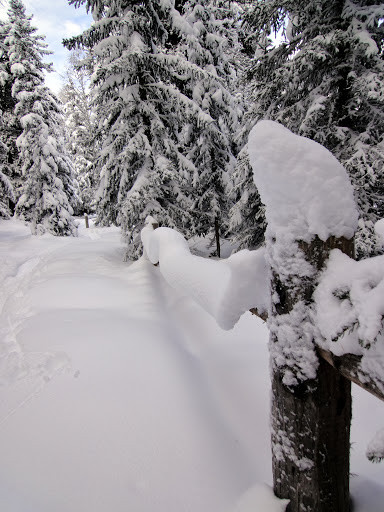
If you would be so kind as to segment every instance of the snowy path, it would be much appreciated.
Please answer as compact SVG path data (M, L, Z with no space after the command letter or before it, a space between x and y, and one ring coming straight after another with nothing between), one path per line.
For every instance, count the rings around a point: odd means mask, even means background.
M144 260L129 265L123 262L123 251L117 231L112 229L82 229L79 239L33 238L23 226L13 220L0 223L0 330L0 354L2 358L0 397L0 510L8 512L232 512L239 497L256 482L271 482L268 423L269 382L265 327L250 315L245 315L231 332L219 330L211 318L187 298L176 294L162 279L157 269ZM382 512L384 489L379 483L383 476L382 467L365 464L361 440L368 430L384 426L384 411L362 394L357 400L365 418L358 420L354 440L358 440L354 472L364 473L365 477L356 479L353 486L361 502L357 512Z
M218 512L231 508L239 495L266 473L259 474L248 446L239 440L254 438L254 424L243 421L250 408L248 388L260 379L264 384L267 362L264 354L263 377L244 374L243 358L238 353L228 368L234 340L246 347L246 365L251 364L248 342L236 339L236 333L221 333L199 309L168 289L153 266L143 260L131 265L123 263L118 233L93 230L91 238L83 236L76 240L41 239L40 253L34 240L21 236L2 242L16 256L3 269L3 279L8 283L2 294L3 304L1 319L9 349L20 348L13 374L7 374L8 386L0 401L1 435L0 495L7 505L0 510L57 511L112 510L131 511ZM267 458L270 452L261 435L258 452ZM262 409L268 408L268 395L262 393ZM207 373L215 368L215 375L208 380ZM263 428L269 428L266 417Z

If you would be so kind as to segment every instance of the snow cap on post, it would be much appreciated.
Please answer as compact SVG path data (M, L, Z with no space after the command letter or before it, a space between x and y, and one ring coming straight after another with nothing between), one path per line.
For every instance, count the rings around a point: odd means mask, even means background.
M307 138L296 135L279 123L267 120L258 122L250 132L248 145L250 161L253 169L254 179L262 200L265 205L269 232L274 236L282 232L286 235L290 231L292 239L308 241L316 235L323 241L327 240L330 236L352 238L357 227L358 215L353 196L353 189L345 169L329 151L318 143Z

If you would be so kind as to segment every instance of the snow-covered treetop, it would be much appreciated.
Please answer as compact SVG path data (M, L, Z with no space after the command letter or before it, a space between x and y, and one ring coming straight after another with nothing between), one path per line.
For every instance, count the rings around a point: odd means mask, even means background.
M37 29L31 25L32 17L27 15L25 7L20 0L10 0L8 14L9 21L8 23L9 27L7 36L5 40L5 44L8 49L8 55L10 62L12 74L16 76L24 74L26 69L35 75L39 75L44 71L52 71L52 64L45 64L42 59L46 55L50 55L52 52L46 49L48 45L44 42L45 37L36 34Z
M290 231L293 240L302 240L307 241L315 235L324 241L331 236L351 238L357 227L358 215L353 196L353 190L346 172L343 167L329 151L319 144L309 139L294 134L277 122L263 120L257 123L250 133L248 148L251 164L253 168L255 182L266 208L266 214L269 230L275 236L283 230L285 235Z

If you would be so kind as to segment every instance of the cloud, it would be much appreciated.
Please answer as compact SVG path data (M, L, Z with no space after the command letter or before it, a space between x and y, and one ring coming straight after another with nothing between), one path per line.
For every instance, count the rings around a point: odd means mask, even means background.
M82 25L78 23L76 23L71 20L66 20L64 23L64 33L63 35L66 39L66 37L70 37L78 35L85 29L84 24Z
M63 80L59 74L60 73L50 73L46 75L45 84L48 87L56 94L61 90L64 84Z
M48 49L54 53L46 57L45 62L53 62L54 68L57 73L50 73L47 77L46 83L53 91L57 93L62 85L59 74L63 74L69 53L62 45L62 39L80 34L92 24L92 17L87 14L84 7L76 9L72 6L68 5L67 0L23 0L28 15L33 15L32 25L38 29L37 34L46 36L45 42L48 44ZM8 7L0 8L0 19L3 19Z

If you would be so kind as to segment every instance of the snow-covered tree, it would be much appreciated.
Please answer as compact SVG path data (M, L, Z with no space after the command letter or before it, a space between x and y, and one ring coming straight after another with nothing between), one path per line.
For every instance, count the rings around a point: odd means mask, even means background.
M205 76L191 76L181 88L182 92L191 97L203 111L207 113L218 126L220 131L214 133L195 129L189 124L183 129L186 136L183 142L187 157L195 167L192 179L192 187L190 195L194 203L192 212L194 232L198 234L208 233L214 225L224 224L220 227L226 230L229 206L227 191L229 176L233 171L236 151L234 136L238 126L239 106L231 92L235 87L237 75L232 57L239 46L236 29L236 13L228 2L213 0L203 3L199 0L191 0L183 4L182 15L191 28L183 33L178 47L170 50L184 57L188 62L206 71Z
M0 218L8 219L11 214L10 201L13 203L15 200L13 188L12 184L7 175L7 156L8 150L6 146L0 141Z
M231 238L236 244L238 249L242 249L246 248L253 249L257 248L263 243L266 224L264 213L264 207L261 202L260 196L254 182L252 169L250 165L247 145L239 152L235 169L231 177L232 186L230 189L230 194L233 204L229 212L229 226L228 231Z
M114 1L107 3L87 1L87 8L93 11L95 24L81 36L65 42L68 48L81 45L91 49L97 64L93 78L93 90L96 95L98 133L103 142L98 161L101 171L101 176L98 199L98 221L103 224L120 223L128 241L136 240L147 214L156 216L162 224L176 227L187 235L208 230L206 218L214 219L221 206L212 191L217 190L223 198L223 174L230 163L232 151L230 141L223 128L231 113L227 107L231 97L214 69L212 55L209 70L207 62L189 62L188 55L194 27L175 7L172 1L160 2L150 1L146 3ZM85 3L81 0L72 0L75 6ZM139 255L139 248L133 244L133 253Z
M16 215L31 223L31 231L36 234L48 231L56 235L76 235L76 228L72 215L73 211L70 203L75 204L78 200L74 189L72 165L64 146L63 119L58 101L48 88L44 86L44 70L50 70L51 66L44 63L42 59L48 52L42 37L35 34L36 30L31 24L31 17L26 15L25 7L20 0L9 0L8 23L9 29L4 42L7 49L12 79L12 97L16 100L15 113L23 131L16 141L19 152L19 163L23 176L22 192L16 207Z
M277 120L296 133L317 141L326 147L341 161L348 171L354 186L361 216L360 229L361 233L356 240L359 257L371 253L373 245L365 243L370 238L365 231L384 213L384 179L382 171L384 160L383 138L384 128L384 64L383 60L384 6L365 0L341 0L334 2L323 0L261 0L256 2L246 17L246 21L253 30L252 41L258 45L255 60L248 77L252 80L254 105L249 116L249 128L260 118ZM280 44L275 45L267 44L270 32L282 31Z
M21 174L17 164L18 156L18 152L16 142L17 137L21 134L21 126L14 112L16 103L15 99L12 95L12 76L10 68L10 61L7 46L5 42L10 27L7 23L0 21L0 113L1 117L0 122L0 141L6 146L5 159L3 161L4 169L10 185L12 186L14 193L18 194L21 183ZM12 210L14 205L15 197L13 197L12 204Z
M81 210L88 212L94 209L93 204L97 179L95 175L95 163L97 148L95 139L96 125L96 117L93 111L92 100L89 90L90 72L80 65L85 55L79 50L73 50L70 55L65 75L65 84L60 92L59 97L62 102L66 125L67 138L66 145L72 159L79 188L81 203Z
M236 3L237 13L235 17L238 36L240 46L236 46L234 56L236 64L237 77L235 90L243 112L242 121L235 135L235 142L239 149L234 170L230 177L230 182L228 188L229 199L231 206L229 213L229 223L227 236L235 243L238 249L249 248L255 249L261 245L264 239L264 233L266 226L264 211L264 207L261 202L260 197L254 182L252 170L249 163L247 140L250 127L248 112L251 107L253 99L253 89L248 79L248 73L256 53L257 43L254 39L254 30L248 25L243 23L245 14L253 4L253 2L244 0L240 4Z
M9 31L9 25L6 23L0 20L0 107L2 111L12 111L14 107L15 103L14 99L11 92L12 86L10 71L10 65L7 48L5 41Z
M95 21L94 25L80 37L66 43L70 48L78 44L91 49L97 64L92 82L98 125L97 137L103 142L97 163L101 171L97 202L98 223L105 225L123 223L123 229L128 239L134 239L146 217L150 213L158 216L164 223L174 225L168 213L169 198L162 184L162 178L154 176L165 167L156 163L163 158L173 163L179 155L175 131L170 129L170 113L175 106L176 88L161 82L160 74L171 75L163 55L155 52L155 44L166 37L166 29L163 23L166 11L163 6L151 1L146 5L134 2L125 5L120 1L111 2L108 6L103 2L90 1L86 7L92 11ZM169 190L173 194L183 176L184 163ZM72 3L79 5L81 1Z

